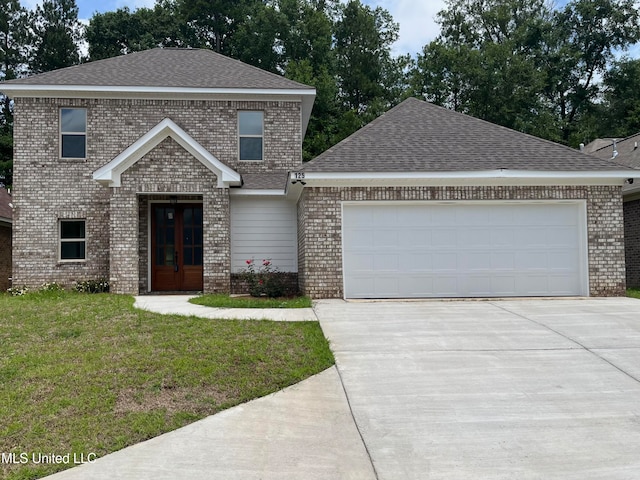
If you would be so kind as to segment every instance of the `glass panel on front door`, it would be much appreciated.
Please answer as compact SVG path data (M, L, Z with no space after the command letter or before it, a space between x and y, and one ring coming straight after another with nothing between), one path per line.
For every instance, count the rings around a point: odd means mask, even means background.
M174 252L175 254L175 219L176 213L174 207L155 208L155 245L156 249L155 262L156 266L173 266L175 263Z
M201 266L203 263L203 246L202 223L202 207L193 207L185 208L183 212L183 259L184 265L195 266Z

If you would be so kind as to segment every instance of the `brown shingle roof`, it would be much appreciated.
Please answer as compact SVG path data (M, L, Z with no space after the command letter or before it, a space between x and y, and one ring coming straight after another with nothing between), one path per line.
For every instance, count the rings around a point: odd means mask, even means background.
M168 88L223 88L246 89L309 89L310 87L205 49L158 48L92 62L44 73L27 78L9 81L5 84L27 85L71 86L163 87Z
M13 201L11 196L6 189L0 187L0 218L12 219L12 209L9 204Z
M624 169L612 162L591 156L558 144L525 134L431 104L411 97L393 108L352 135L306 164L302 169L307 172L439 172L484 171L503 169L531 171L612 171Z
M244 190L284 190L288 179L288 172L284 171L280 172L263 173L249 174L242 174L243 183L242 188Z

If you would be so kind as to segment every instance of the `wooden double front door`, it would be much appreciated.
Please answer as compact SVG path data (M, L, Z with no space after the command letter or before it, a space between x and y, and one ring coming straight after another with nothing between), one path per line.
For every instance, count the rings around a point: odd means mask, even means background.
M151 215L151 246L152 252L151 265L151 290L156 291L201 291L203 287L203 210L201 204L152 204Z

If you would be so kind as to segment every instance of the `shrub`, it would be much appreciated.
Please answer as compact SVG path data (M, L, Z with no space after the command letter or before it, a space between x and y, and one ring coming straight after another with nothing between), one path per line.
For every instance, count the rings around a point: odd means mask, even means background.
M73 287L74 291L81 293L105 293L109 292L109 282L103 278L104 279L91 280L75 281Z
M7 290L8 293L12 296L21 296L25 295L30 292L29 291L28 287L27 287L23 285L22 287L12 287Z
M268 259L263 259L262 264L257 267L254 258L246 261L247 266L242 273L242 277L249 287L249 292L251 296L258 297L265 296L271 298L281 297L284 293L284 284L278 268Z
M40 292L57 292L64 291L64 287L59 284L56 282L49 282L41 285L41 287L37 290Z

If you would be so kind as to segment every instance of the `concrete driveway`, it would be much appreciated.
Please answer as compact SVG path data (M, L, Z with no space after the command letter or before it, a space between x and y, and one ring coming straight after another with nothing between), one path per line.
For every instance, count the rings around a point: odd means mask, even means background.
M519 479L640 479L640 299L604 299L489 301L369 302L319 301L315 309L336 356L337 365L355 419L379 479Z

